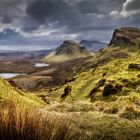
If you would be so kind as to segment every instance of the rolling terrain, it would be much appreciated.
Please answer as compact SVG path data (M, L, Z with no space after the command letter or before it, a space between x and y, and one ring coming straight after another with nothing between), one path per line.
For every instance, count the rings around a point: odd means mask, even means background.
M140 40L139 36L140 34L139 29L133 28L120 28L115 31L109 46L96 53L93 57L83 63L83 66L87 66L85 70L76 75L74 79L61 86L58 86L50 91L37 92L38 96L42 98L48 105L46 108L50 111L57 113L55 114L63 115L73 122L76 123L82 132L82 139L88 140L92 139L117 140L140 140L140 126L139 122L140 118L140 96L139 92L140 84L140 62L140 55L139 44ZM67 92L69 87L71 92ZM79 119L81 120L79 123Z
M37 68L33 65L35 65L35 63L37 63L41 62L42 57L43 58L51 52L53 50L45 50L27 51L29 52L25 51L26 52L22 51L10 51L0 50L0 73L17 73L26 74L30 72L35 70Z
M1 92L1 102L6 101L5 94L15 92L12 95L20 96L22 100L20 103L25 102L26 105L30 99L32 104L42 105L39 109L43 114L43 116L55 116L61 120L61 125L65 124L65 120L70 123L69 129L61 128L69 131L63 132L69 136L62 139L85 140L140 140L140 45L140 28L124 27L115 30L109 45L92 55L86 49L82 49L73 42L69 41L65 41L63 45L59 47L53 55L48 58L46 57L41 61L50 62L48 67L39 68L32 71L25 76L19 76L10 80L10 84L2 79L0 80ZM62 58L66 54L67 59ZM79 53L79 57L75 55ZM62 132L59 128L59 132ZM58 60L54 62L55 59ZM10 98L14 98L10 96Z
M51 88L56 87L54 86L62 85L68 81L74 79L74 76L81 71L83 71L86 67L87 66L82 66L84 62L92 58L94 54L89 51L75 42L73 41L63 41L65 42L52 53L54 54L51 53L47 56L42 59L42 62L47 63L50 65L48 67L38 68L35 69L31 71L26 75L16 77L12 79L11 79L15 84L21 88L32 91L34 91L47 88L51 90Z

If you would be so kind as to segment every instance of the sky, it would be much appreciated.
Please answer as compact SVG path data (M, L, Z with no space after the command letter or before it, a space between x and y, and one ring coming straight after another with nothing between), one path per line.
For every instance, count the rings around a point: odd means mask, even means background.
M109 42L112 36L114 29L124 26L130 26L139 27L140 23L140 0L0 0L0 49L14 50L37 49L47 49L56 47L65 40L72 40L79 41L83 39L90 40L94 40L106 42Z

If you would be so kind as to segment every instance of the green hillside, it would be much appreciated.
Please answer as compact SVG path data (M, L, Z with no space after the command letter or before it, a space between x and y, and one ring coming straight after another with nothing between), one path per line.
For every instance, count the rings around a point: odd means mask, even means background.
M31 106L33 107L37 106L35 107L39 107L40 105L40 107L44 105L44 102L39 98L37 96L27 92L22 91L16 88L11 86L8 82L2 79L0 79L0 102L1 104L5 104L7 105L13 102L20 106L20 105L28 107L28 106L31 107Z
M95 110L99 107L103 107L101 111L105 112L109 110L112 112L114 111L112 110L116 110L116 114L123 110L125 106L130 105L136 107L134 108L139 110L140 109L139 105L140 105L140 67L139 69L140 63L140 58L139 51L136 47L132 52L132 48L125 48L116 47L114 48L106 48L94 56L93 60L99 61L99 58L103 57L105 58L109 56L110 57L110 61L108 63L92 68L87 69L85 72L79 73L74 81L69 82L66 84L62 86L53 89L51 93L49 92L51 100L53 100L62 104L65 103L69 104L74 103L78 105L78 103L81 109L82 109L90 111L90 105L93 107L91 110ZM61 98L61 95L63 95L65 87L68 87L66 86L71 86L72 90L70 94L64 99ZM111 54L118 55L124 55L124 51L126 56L128 57L122 58L116 58L112 57L111 59ZM107 95L104 95L107 87L109 88L107 92ZM132 68L130 66L132 65L136 65L136 67ZM110 89L110 85L112 86ZM140 118L140 113L139 116ZM82 107L83 104L83 108Z
M71 130L72 134L70 138L65 138L63 139L76 140L139 140L140 138L140 58L139 37L140 31L132 28L121 28L121 30L116 30L109 46L103 49L102 49L93 56L81 62L80 67L77 63L74 65L71 62L71 68L76 65L78 69L75 69L75 75L72 75L69 79L65 79L64 83L57 86L36 91L32 93L25 92L11 86L5 81L1 79L0 82L1 104L11 100L17 101L17 105L38 106L43 106L45 101L45 108L40 108L41 112L43 115L43 122L46 121L45 117L50 116L51 118L56 117L56 120L61 121L60 126L63 131L59 130L59 133L64 131L66 129L62 126L66 123L64 122L70 123L70 126L64 134L70 134L69 130ZM65 77L56 73L55 77L59 77L59 80L53 79L53 82L57 82ZM128 31L132 34L128 37ZM42 128L40 132L45 132ZM52 130L50 134L55 134ZM69 69L66 65L63 67ZM53 119L52 124L56 122ZM70 75L73 71L69 71ZM55 124L52 128L56 128ZM81 72L80 69L84 69ZM65 61L68 63L70 61Z
M96 65L92 68L87 69L86 71L78 74L75 80L67 83L65 85L53 88L52 91L46 91L39 93L45 99L48 104L46 107L49 112L53 112L53 114L57 115L69 120L77 126L75 126L77 137L72 137L76 139L82 138L80 139L85 140L122 140L140 140L140 121L139 123L140 117L140 54L139 49L135 47L128 48L124 46L125 47L110 47L103 50L97 53L91 61L100 62L105 59L107 62L99 65ZM72 91L64 98L62 98L66 87L72 87ZM109 56L109 60L107 59Z

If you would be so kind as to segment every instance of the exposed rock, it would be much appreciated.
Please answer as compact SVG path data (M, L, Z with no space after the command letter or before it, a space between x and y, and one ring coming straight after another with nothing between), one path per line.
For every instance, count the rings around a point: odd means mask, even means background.
M106 81L105 79L101 79L98 83L98 84L100 87L104 85Z
M114 85L110 84L109 84L105 86L104 89L103 94L101 95L106 96L108 96L112 94L114 94L118 92L118 90Z
M61 95L61 98L65 99L71 92L72 88L72 87L68 85L69 86L65 87L64 92L65 93Z
M72 82L76 80L76 77L73 77L65 79L65 84L69 83L67 82Z
M95 87L93 88L89 94L89 98L90 96L92 98L97 91L98 91L100 87L104 86L104 85L106 81L105 79L103 79L99 80L99 81Z
M92 89L88 96L89 97L91 97L91 99L94 95L99 89L99 85L98 85Z
M78 44L75 42L70 40L66 40L67 41L64 41L62 45L59 45L61 46L56 49L56 55L76 55L81 54L88 55L89 53L90 52L85 49L87 48L82 47Z
M140 29L131 27L123 27L119 29L116 29L113 34L113 37L109 45L110 46L127 46L125 45L129 46L133 46L137 45L137 47L140 42Z
M128 68L131 69L135 69L140 70L140 64L130 63L132 64L129 64Z
M105 77L107 73L106 71L105 73L103 73L102 77Z

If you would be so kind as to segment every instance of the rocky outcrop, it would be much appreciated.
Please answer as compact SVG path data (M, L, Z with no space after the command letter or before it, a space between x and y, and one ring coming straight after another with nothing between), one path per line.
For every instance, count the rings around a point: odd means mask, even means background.
M140 42L140 29L132 27L121 27L123 28L116 29L113 34L113 36L109 45L110 46L139 46Z
M81 55L79 54L84 55L88 55L89 53L88 49L87 51L86 48L82 47L77 43L73 41L69 40L65 40L67 41L64 41L62 45L59 45L61 46L56 49L56 55L79 55L77 54Z
M102 96L103 95L104 96L108 96L114 94L118 92L118 90L114 85L110 84L109 84L105 86L103 92Z
M140 70L140 64L132 63L130 64L129 64L128 68L131 69Z

